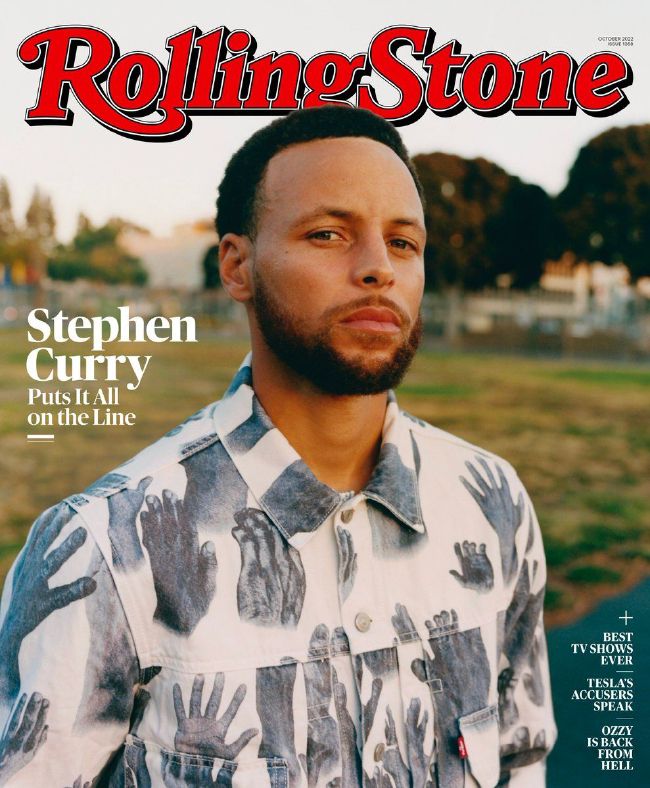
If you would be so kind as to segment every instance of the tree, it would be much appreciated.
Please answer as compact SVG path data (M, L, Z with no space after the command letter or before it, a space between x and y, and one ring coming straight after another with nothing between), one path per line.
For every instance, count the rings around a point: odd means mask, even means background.
M52 246L55 240L55 232L56 222L52 202L49 195L43 194L36 186L25 215L25 232L28 237L36 241L45 249Z
M425 212L428 234L425 258L428 288L456 288L472 290L494 285L498 274L508 274L516 287L527 287L539 280L544 260L554 252L550 240L556 236L553 230L556 223L550 198L540 187L524 183L495 164L483 158L467 159L451 154L433 153L414 156L414 162L423 185L427 202Z
M582 147L570 171L566 187L557 197L557 210L563 220L568 248L578 256L588 260L597 260L610 264L625 262L634 278L650 275L650 260L648 256L650 237L650 124L613 128L595 137Z
M13 238L16 232L16 227L13 215L10 192L8 184L5 178L0 178L0 243Z
M60 245L55 249L48 262L48 273L51 278L69 281L81 278L110 283L128 283L140 285L146 283L148 276L141 260L129 254L120 244L119 237L121 230L129 224L119 219L112 219L101 227L94 227L86 216L80 214L77 226L77 233L70 244Z
M219 244L213 244L205 252L202 262L204 285L204 289L209 290L217 289L221 287L221 282L219 270L219 261L218 256Z

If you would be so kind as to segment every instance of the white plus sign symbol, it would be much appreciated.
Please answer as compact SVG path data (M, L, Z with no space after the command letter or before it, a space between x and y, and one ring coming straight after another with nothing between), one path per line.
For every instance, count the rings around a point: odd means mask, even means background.
M627 626L629 620L633 620L633 616L628 615L627 610L626 610L624 615L623 616L619 616L619 619L624 620L625 626Z

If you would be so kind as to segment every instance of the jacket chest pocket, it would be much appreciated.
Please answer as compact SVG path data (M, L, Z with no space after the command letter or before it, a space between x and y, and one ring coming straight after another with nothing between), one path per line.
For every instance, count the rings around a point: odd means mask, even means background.
M241 760L234 760L183 753L163 748L151 742L147 742L130 734L126 740L123 758L123 785L136 788L204 788L227 786L231 788L288 788L288 766L285 760L278 758L245 758Z
M450 615L442 614L427 622L429 638L422 643L423 659L419 669L430 688L433 701L437 788L493 788L499 780L499 735L496 705L490 703L494 688L493 663L489 658L480 627L459 630L457 618L452 610Z
M497 707L494 705L460 718L459 723L463 753L468 767L465 786L478 786L482 788L493 788L498 784L500 773L499 744L499 732Z

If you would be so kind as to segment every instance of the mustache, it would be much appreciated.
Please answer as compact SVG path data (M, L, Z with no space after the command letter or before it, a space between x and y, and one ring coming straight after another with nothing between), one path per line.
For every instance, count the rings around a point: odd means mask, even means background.
M395 302L385 296L379 295L373 296L366 296L347 303L343 305L331 308L325 311L323 318L329 321L333 321L366 307L381 307L388 308L396 314L402 326L408 326L412 322L408 314Z

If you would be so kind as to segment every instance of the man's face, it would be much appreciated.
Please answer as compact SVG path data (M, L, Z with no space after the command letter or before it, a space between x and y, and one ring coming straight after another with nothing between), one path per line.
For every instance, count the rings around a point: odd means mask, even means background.
M380 393L400 382L416 350L421 334L420 306L424 280L423 256L425 240L423 212L416 187L406 166L390 148L367 138L346 137L301 143L284 150L271 159L261 186L256 233L252 249L251 328L283 363L324 391L340 395Z

